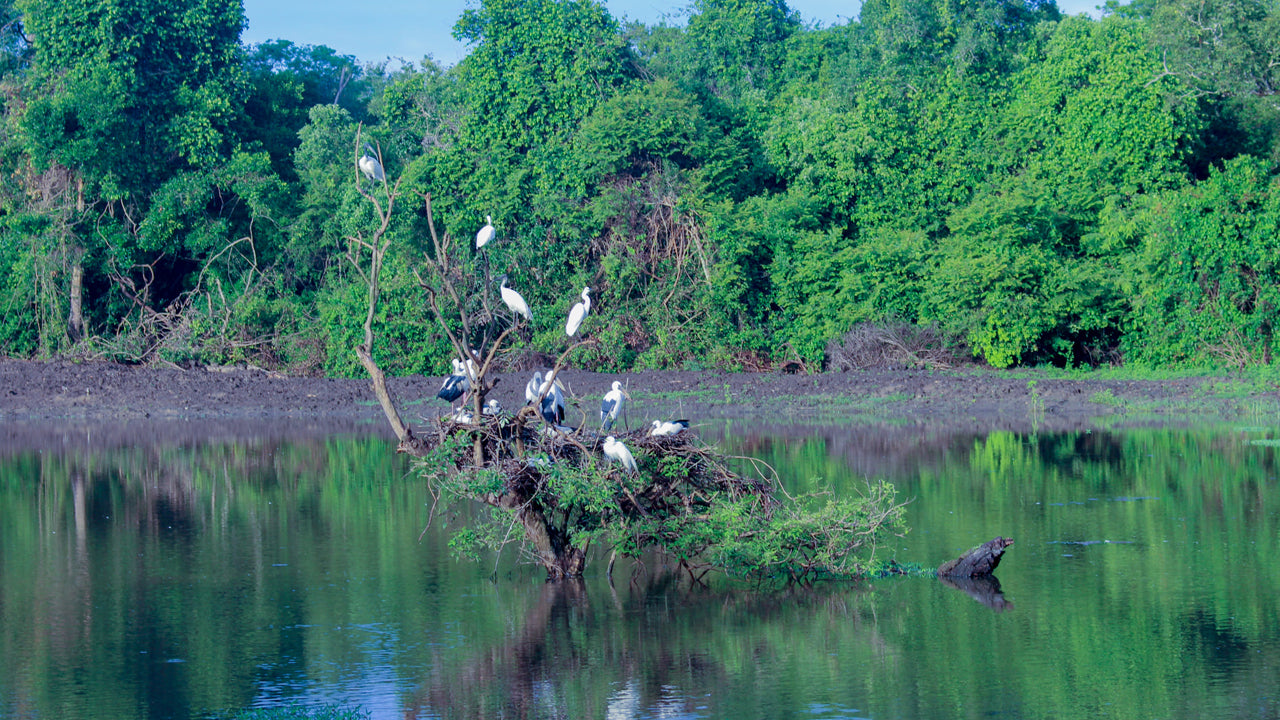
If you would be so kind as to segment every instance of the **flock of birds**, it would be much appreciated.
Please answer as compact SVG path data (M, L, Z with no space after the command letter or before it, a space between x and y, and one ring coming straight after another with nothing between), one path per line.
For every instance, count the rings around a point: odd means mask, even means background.
M564 425L565 399L563 386L556 380L554 370L544 375L538 370L525 385L525 404L535 406L540 416L553 432L571 433L577 429ZM467 393L476 381L478 373L478 363L473 359L462 360L455 357L452 361L452 372L443 382L437 395L451 404ZM609 432L619 418L628 396L619 381L613 381L610 390L604 395L600 405L601 431ZM502 275L499 295L513 315L532 322L532 313L522 295L508 285L509 276ZM627 472L637 472L634 456L626 446L613 435L607 435L602 446L605 457L622 465ZM590 287L584 287L579 300L570 310L565 327L565 334L571 338L576 335L591 310ZM689 421L684 419L672 421L653 421L648 434L652 436L672 436L689 428ZM496 233L491 216L486 216L486 224L476 233L475 246L477 250L494 239ZM501 414L501 406L493 399L488 400L483 411L487 416ZM459 409L453 414L454 421L471 423L471 413Z
M525 403L537 406L539 414L555 432L574 432L574 428L564 426L565 404L563 389L552 371L545 376L537 371L525 386ZM466 395L477 380L479 367L474 358L464 360L453 358L451 373L444 381L436 396L451 403ZM620 382L615 381L601 401L600 410L601 429L606 432L612 429L620 415L627 396ZM500 297L511 313L532 323L532 313L527 303L519 292L508 286L509 278L505 273L501 278ZM637 471L636 461L628 448L613 435L608 435L603 442L603 453L609 460L621 464L626 471L632 473ZM565 327L566 335L572 338L576 335L591 308L590 287L583 287L579 301L570 310ZM357 160L357 167L369 181L385 182L385 172L370 143L365 142L363 155ZM648 435L653 436L671 436L686 430L690 423L684 419L672 421L652 421ZM475 247L478 251L497 236L491 216L486 215L486 223L475 235ZM503 411L496 400L489 399L482 410L485 415L498 415ZM470 412L460 409L451 416L456 422L471 423L473 419Z

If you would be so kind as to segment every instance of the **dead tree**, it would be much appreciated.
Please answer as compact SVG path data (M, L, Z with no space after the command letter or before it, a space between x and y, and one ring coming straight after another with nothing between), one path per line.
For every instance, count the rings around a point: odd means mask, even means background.
M490 379L503 346L521 325L496 302L486 266L482 280L479 262L467 262L450 234L436 232L429 193L422 196L431 244L414 271L438 330L445 335L469 374L471 412L465 418L457 414L435 420L433 432L416 433L402 420L374 354L374 328L384 260L393 243L387 234L400 189L399 180L364 181L356 170L357 188L378 215L377 228L351 237L351 261L369 289L363 339L355 352L372 380L376 396L404 452L422 460L418 468L439 494L480 502L492 508L503 533L486 546L495 549L518 541L554 581L582 576L590 542L606 542L632 558L654 547L677 555L692 578L712 567L697 560L706 548L730 544L751 545L750 561L735 560L743 554L720 555L721 566L740 562L739 571L807 576L816 573L857 573L856 549L874 546L879 533L897 528L903 512L890 489L864 501L834 503L828 508L809 511L804 500L785 496L772 473L750 478L731 470L727 458L698 442L692 433L656 438L643 430L615 434L643 458L654 458L653 470L629 471L610 465L601 452L604 438L586 427L567 428L541 418L535 403L512 414L485 414L485 397L497 382ZM553 379L576 348L597 342L582 338L564 350L549 376ZM766 535L776 552L755 551ZM356 135L356 157L361 151L360 133ZM731 504L735 512L714 512ZM786 563L770 562L779 556L791 559Z

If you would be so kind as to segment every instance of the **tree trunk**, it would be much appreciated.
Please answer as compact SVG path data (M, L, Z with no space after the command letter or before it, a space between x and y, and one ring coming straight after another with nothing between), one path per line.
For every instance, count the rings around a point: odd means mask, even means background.
M492 502L495 506L515 510L518 518L524 528L526 537L533 546L539 563L547 572L549 582L581 577L585 566L585 554L582 549L572 546L560 532L551 527L541 509L531 503L528 498L523 498L509 492L497 498Z
M961 557L947 562L938 568L938 577L967 578L987 577L991 575L998 565L1005 550L1015 542L1010 538L998 537L964 553Z
M78 256L71 267L70 308L67 323L68 334L72 342L77 342L84 337L84 325L82 307L83 277L83 267Z

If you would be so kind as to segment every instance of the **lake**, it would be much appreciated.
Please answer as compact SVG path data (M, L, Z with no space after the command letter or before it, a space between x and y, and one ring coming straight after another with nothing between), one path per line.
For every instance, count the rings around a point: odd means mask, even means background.
M888 425L770 425L710 420L700 429L730 452L765 459L794 491L829 486L838 494L857 493L869 479L890 479L908 504L908 533L877 548L877 556L935 566L996 535L1015 538L991 585L957 588L930 577L904 577L802 588L696 587L652 557L641 567L619 563L610 582L603 557L588 565L584 583L556 586L512 552L476 563L452 558L447 543L466 515L440 517L427 528L434 498L380 429L264 428L239 435L194 424L181 427L9 428L0 447L0 718L210 718L281 706L354 709L374 718L1110 718L1280 717L1280 516L1275 427L1146 428L1065 433L983 433Z

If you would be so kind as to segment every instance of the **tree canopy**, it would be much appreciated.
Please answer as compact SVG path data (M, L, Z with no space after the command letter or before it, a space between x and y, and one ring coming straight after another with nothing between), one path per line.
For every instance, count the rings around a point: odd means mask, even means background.
M1101 18L1064 17L1051 0L867 1L857 18L826 28L808 22L781 0L696 0L685 24L621 25L598 0L481 0L458 17L454 33L472 48L457 66L365 64L332 49L279 40L243 47L244 11L238 0L165 3L158 0L17 0L0 4L0 85L4 90L0 210L0 352L21 356L84 353L133 362L254 363L303 373L360 373L350 352L365 302L346 239L372 219L354 185L357 131L374 144L407 197L432 194L436 224L456 238L471 237L489 215L498 233L475 268L509 276L535 310L530 330L508 345L506 362L556 352L565 315L583 286L592 287L598 344L576 349L573 364L590 369L823 366L829 348L863 325L914 325L958 355L1001 368L1025 364L1268 364L1275 355L1276 293L1270 256L1280 164L1280 6L1263 0L1109 2ZM415 271L433 251L419 204L399 203L389 219L379 352L389 372L445 372L451 349L416 297Z

